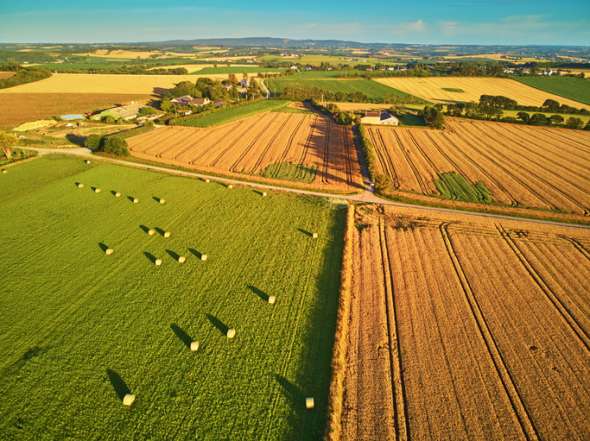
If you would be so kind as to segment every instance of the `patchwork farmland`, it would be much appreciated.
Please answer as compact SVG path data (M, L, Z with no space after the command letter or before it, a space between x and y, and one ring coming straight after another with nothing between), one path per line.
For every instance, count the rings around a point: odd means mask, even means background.
M556 439L585 440L590 432L590 298L586 285L590 275L590 234L585 230L518 222L485 220L465 215L437 215L422 210L360 206L356 211L346 247L351 245L349 265L343 269L351 275L350 289L340 294L350 313L339 315L347 319L338 325L346 356L339 375L343 375L342 395L331 399L342 402L331 416L331 441L448 439L543 440Z
M265 197L247 188L228 189L222 185L110 165L87 165L81 160L48 156L16 165L0 176L0 223L4 230L0 255L3 265L3 281L0 288L0 440L78 439L95 440L147 439L258 440L319 440L324 429L341 256L344 209L316 198L270 193ZM137 396L132 408L124 408L122 398L129 393ZM315 410L305 412L305 397L315 398ZM237 330L234 339L226 338L228 327ZM192 342L200 342L199 350L192 353Z
M205 128L173 127L160 128L128 139L131 154L142 159L218 173L257 176L257 180L272 179L290 180L294 184L348 192L362 190L362 179L357 153L350 128L338 125L317 113L267 112L219 126Z
M424 194L465 201L485 203L492 202L510 206L558 211L581 214L590 214L590 177L587 172L590 168L590 132L534 127L511 124L453 119L447 119L447 129L440 131L423 128L388 128L366 127L367 136L376 153L376 167L379 173L389 176L391 183L390 191Z
M468 102L478 102L481 95L499 95L508 97L515 100L522 105L541 106L546 99L552 99L575 108L583 108L590 109L588 105L535 88L511 79L487 77L399 77L395 78L383 78L374 80L385 85L432 102L450 103L459 101Z

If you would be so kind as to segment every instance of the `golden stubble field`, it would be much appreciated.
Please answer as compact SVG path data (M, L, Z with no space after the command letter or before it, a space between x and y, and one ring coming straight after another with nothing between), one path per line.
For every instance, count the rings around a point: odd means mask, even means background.
M530 87L514 80L505 78L479 77L399 77L395 78L380 78L375 80L385 85L424 99L428 101L445 103L461 101L468 102L478 102L481 95L499 95L508 97L515 100L522 105L541 106L546 99L553 99L559 102L573 107L590 109L590 106ZM452 92L444 89L460 89L464 92Z
M337 125L321 115L284 112L267 112L226 124L205 128L170 126L154 130L128 139L131 154L142 159L167 163L173 165L218 173L255 176L260 180L261 174L268 165L289 164L301 167L302 174L312 178L310 183L307 179L293 180L292 184L307 182L307 186L347 191L359 191L362 187L362 178L357 154L350 127ZM277 170L276 179L282 179L281 174ZM314 176L308 174L313 169Z
M421 209L381 208L366 205L357 207L347 240L352 246L344 271L350 275L349 289L342 292L340 308L346 307L349 314L339 314L337 341L345 361L335 375L343 378L342 394L331 394L330 440L425 440L442 439L465 440L535 440L546 439L588 440L590 436L590 295L587 282L590 278L590 231L576 228L549 226L522 221L501 221L466 215L438 214Z
M443 172L457 172L472 183L481 182L489 189L495 202L506 206L550 210L587 215L590 210L590 132L583 131L447 118L447 128L443 130L415 127L388 128L384 127L366 127L367 135L375 149L378 171L391 177L392 190L417 194L437 195L436 181Z
M1 93L0 98L0 128L11 128L25 122L38 120L69 113L84 113L111 107L117 104L126 104L132 101L147 102L152 98L147 94L121 94L105 93L101 94L83 93Z
M182 81L196 82L198 78L205 77L216 79L228 79L228 74L192 75L137 75L115 74L79 74L57 73L46 79L5 89L0 89L0 94L13 93L72 93L77 94L81 93L100 94L153 94L159 89L167 89Z

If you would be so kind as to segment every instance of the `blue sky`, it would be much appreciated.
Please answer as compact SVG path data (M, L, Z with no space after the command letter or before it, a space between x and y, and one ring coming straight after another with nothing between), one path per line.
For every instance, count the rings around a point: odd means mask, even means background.
M529 44L590 45L590 0L499 0L495 1L475 0L459 0L444 2L433 0L364 2L360 1L304 0L290 2L258 0L232 1L144 0L118 1L114 0L76 1L52 0L0 0L0 42L106 42L253 36L269 36L290 38L339 39L367 42L457 44Z

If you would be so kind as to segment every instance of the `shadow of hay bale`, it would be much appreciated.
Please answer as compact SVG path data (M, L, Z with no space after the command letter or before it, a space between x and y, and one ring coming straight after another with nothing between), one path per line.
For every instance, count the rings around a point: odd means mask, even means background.
M261 299L265 302L268 302L268 300L270 296L266 293L258 288L252 285L248 285L248 288Z
M178 338L186 347L190 349L193 338L189 335L181 328L175 323L174 323L170 325L171 329Z
M106 373L117 396L120 401L123 401L123 399L126 395L131 393L131 390L119 374L115 371L111 369L106 369Z
M229 329L230 328L219 319L213 315L207 313L206 316L210 323L224 336L226 336Z

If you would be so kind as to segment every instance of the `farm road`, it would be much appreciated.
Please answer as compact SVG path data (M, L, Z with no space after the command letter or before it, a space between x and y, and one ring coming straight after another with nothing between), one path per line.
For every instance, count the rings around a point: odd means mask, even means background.
M36 151L40 156L56 154L80 157L86 159L103 161L130 167L187 177L207 178L220 183L247 186L259 189L288 192L292 193L326 198L339 201L367 203L401 207L440 213L470 215L502 220L523 221L549 225L586 229L590 229L590 225L572 224L570 223L506 215L485 213L474 211L425 206L393 201L381 198L368 190L359 193L342 195L290 188L277 185L265 184L231 178L221 177L204 173L184 171L153 165L93 155L89 149L83 148L69 148L65 149L37 148L16 146L16 148Z

